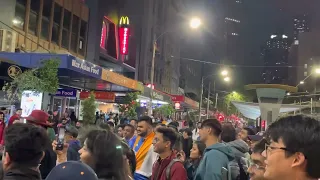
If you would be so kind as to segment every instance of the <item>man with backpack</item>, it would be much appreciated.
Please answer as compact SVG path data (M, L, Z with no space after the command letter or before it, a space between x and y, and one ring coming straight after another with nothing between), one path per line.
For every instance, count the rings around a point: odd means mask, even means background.
M207 119L202 122L201 127L199 131L200 139L203 143L205 143L207 148L205 150L204 156L199 165L195 175L195 180L221 180L228 176L227 168L230 161L234 160L234 155L230 147L223 143L219 143L219 138L222 131L222 127L219 121L215 119Z
M154 164L152 169L152 173L151 180L187 180L187 173L185 169L183 164L176 158L176 154L174 153L173 152L173 148L177 139L177 135L175 131L170 128L166 127L159 127L157 128L156 129L155 136L153 140L154 152L158 153L159 154L159 158L158 159Z

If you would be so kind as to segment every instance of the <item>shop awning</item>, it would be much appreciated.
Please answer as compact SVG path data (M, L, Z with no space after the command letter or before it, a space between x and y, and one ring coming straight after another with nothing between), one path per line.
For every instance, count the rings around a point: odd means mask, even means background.
M83 60L69 54L60 54L38 53L20 53L0 52L0 63L2 59L3 60L9 61L17 64L22 67L31 68L39 67L42 60L56 58L60 59L61 63L60 63L58 75L60 84L64 86L68 86L76 88L95 90L105 91L122 92L137 91L141 91L141 84L137 81L123 76L114 72L109 71L98 65L92 63L88 61Z
M246 102L242 102L232 101L232 103L240 112L242 114L247 118L255 120L256 119L261 115L259 103ZM300 105L282 104L280 109L280 113L286 113L295 111L308 107L306 106Z

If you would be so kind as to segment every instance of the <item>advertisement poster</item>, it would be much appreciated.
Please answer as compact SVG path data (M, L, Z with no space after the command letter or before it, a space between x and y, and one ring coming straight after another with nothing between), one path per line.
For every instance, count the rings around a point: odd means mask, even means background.
M43 95L42 93L36 93L32 91L24 91L21 98L21 99L22 117L26 117L30 115L33 110L41 110L42 101Z

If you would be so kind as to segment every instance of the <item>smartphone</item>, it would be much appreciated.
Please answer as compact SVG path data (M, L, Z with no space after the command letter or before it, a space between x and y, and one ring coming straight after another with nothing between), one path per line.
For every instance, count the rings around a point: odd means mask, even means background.
M59 129L57 139L57 145L56 150L61 150L59 151L63 150L64 142L65 131L65 127L64 126L60 126Z

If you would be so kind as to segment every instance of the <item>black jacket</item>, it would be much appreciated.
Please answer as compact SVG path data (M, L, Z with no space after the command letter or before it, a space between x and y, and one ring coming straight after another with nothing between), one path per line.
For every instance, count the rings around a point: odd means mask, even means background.
M52 146L51 146L45 151L45 155L41 162L41 164L39 168L41 173L41 177L44 179L45 179L52 169L56 166L56 162L57 158L56 154L53 150Z
M41 180L41 177L40 172L32 169L20 166L19 167L15 167L11 169L6 172L4 172L4 175L3 180Z
M189 158L190 156L190 150L192 149L193 143L192 137L188 137L187 139L183 139L183 150L186 156L186 158Z
M80 159L80 154L78 152L81 148L80 142L78 141L73 141L69 143L69 147L67 151L67 160L70 161L79 161Z

